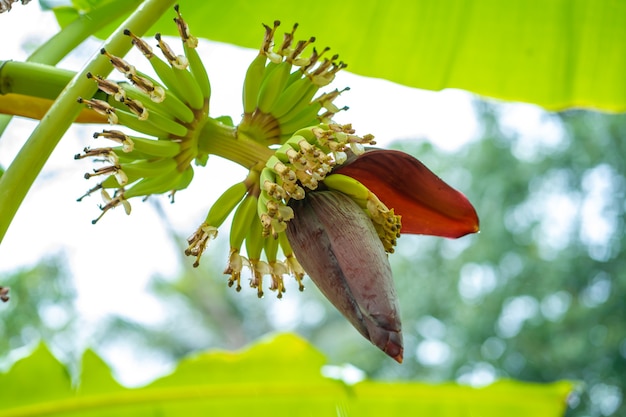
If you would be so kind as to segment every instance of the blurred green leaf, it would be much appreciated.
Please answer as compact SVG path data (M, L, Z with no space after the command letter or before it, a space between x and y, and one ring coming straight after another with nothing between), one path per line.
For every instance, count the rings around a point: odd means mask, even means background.
M269 2L238 0L227 1L180 0L181 11L196 36L256 49L260 46L263 34L262 23L269 24L279 18L287 32L296 21L300 24L298 38L316 37L319 49L329 45L349 65L348 70L357 74L386 79L409 86L432 90L458 88L501 99L535 103L552 110L574 107L588 107L612 111L626 110L626 40L626 2L615 1L577 0L512 0L504 2L499 0L458 0L401 2L348 0L337 2L322 0L306 5L288 0L280 0ZM166 34L177 35L172 13L164 15L153 30Z
M18 362L5 374L0 374L0 392L4 393L0 406L0 416L79 415L83 416L204 415L317 415L416 415L423 415L540 416L559 416L564 412L566 397L573 387L570 383L532 384L504 381L479 389L451 384L431 385L412 383L386 383L366 381L350 386L323 376L321 370L326 361L322 354L296 335L284 334L260 342L241 352L209 352L182 361L174 372L142 388L126 389L114 381L106 364L90 350L83 355L81 380L77 387L72 387L70 375L42 344L28 357Z
M96 9L105 5L114 3L129 2L135 3L138 8L141 4L143 0L75 0L71 1L57 0L40 0L40 4L44 10L52 10L60 26L64 28L75 20ZM96 32L95 35L103 39L107 37L124 22L128 14L111 19L104 28ZM132 9L128 6L127 10Z

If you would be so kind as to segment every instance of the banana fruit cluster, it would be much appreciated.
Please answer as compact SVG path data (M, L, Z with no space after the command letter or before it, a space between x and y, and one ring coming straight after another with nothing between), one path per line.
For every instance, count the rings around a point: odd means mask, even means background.
M346 67L345 63L338 61L338 54L326 59L323 55L330 49L326 48L319 52L314 48L308 57L303 56L304 51L314 42L315 38L294 42L294 35L298 25L294 25L291 31L284 34L282 42L274 48L274 38L280 22L275 20L273 27L265 26L265 36L258 55L251 63L246 73L243 90L243 100L244 114L242 122L238 127L238 132L264 144L282 144L292 136L294 132L302 128L330 121L335 113L348 107L338 108L333 102L344 90L336 90L316 96L320 88L330 84L338 71Z
M211 87L207 73L196 50L197 43L177 7L175 20L185 53L178 56L159 34L155 36L161 57L142 39L127 30L125 34L148 61L159 79L152 78L123 59L103 49L101 53L126 80L122 82L111 81L96 74L87 74L100 90L94 97L77 99L83 104L106 117L110 123L123 125L135 131L131 134L115 129L106 129L93 135L94 139L106 139L114 145L84 149L75 159L93 158L105 165L85 174L85 178L105 177L78 200L100 190L104 203L96 222L109 210L121 205L130 214L130 198L172 192L186 188L192 180L194 172L191 164L204 165L210 153L236 161L250 170L247 177L224 192L211 207L201 225L188 239L187 255L196 257L194 266L198 266L209 241L217 237L218 229L233 212L230 234L230 252L225 273L229 275L229 284L240 291L242 270L246 267L253 273L249 284L262 296L265 276L272 278L268 287L280 298L285 291L284 275L293 275L302 291L305 272L295 256L286 234L287 224L295 216L290 202L305 199L307 194L320 188L340 191L354 200L371 219L386 250L392 251L400 229L400 218L387 209L364 185L349 177L332 173L334 167L346 163L348 154L361 155L365 146L375 144L372 135L357 136L351 125L341 125L331 122L332 115L341 110L332 103L344 90L335 90L317 95L320 89L332 82L337 72L347 66L335 56L325 58L328 48L318 52L314 47L307 57L304 53L316 39L295 42L296 24L277 46L273 42L279 22L267 27L260 51L247 70L243 91L244 116L238 127L208 115ZM277 260L280 252L285 260Z
M113 141L118 145L98 148L85 148L82 154L76 154L75 159L90 157L108 164L84 175L87 179L97 176L107 177L77 200L80 200L100 189L105 204L101 206L102 214L92 222L97 222L108 210L121 205L130 214L130 205L127 199L171 192L172 200L175 191L186 188L194 177L191 162L195 160L197 164L204 164L209 155L198 149L198 130L208 115L211 89L207 73L196 50L197 39L192 36L177 7L177 15L175 19L184 48L184 55L177 55L158 33L155 37L164 60L156 56L150 46L143 40L126 29L125 34L130 37L132 43L147 59L161 81L148 76L120 57L114 56L103 48L100 53L107 57L115 69L125 76L127 81L115 82L90 73L86 76L97 84L99 92L92 98L78 98L78 102L107 117L110 123L124 125L139 134L133 135L117 130L105 130L94 134L94 138L103 138Z
M352 177L332 173L333 168L346 162L348 152L358 156L364 152L364 145L375 145L372 135L358 137L351 125L340 125L332 123L299 130L283 145L276 151L274 156L270 158L261 174L262 191L259 200L259 215L263 224L263 234L275 238L286 229L287 223L293 216L293 212L288 205L289 200L302 200L308 191L316 190L321 182L326 189L342 192L354 200L370 217L386 251L392 253L400 235L401 225L400 216L396 215L393 209L389 210L367 187Z

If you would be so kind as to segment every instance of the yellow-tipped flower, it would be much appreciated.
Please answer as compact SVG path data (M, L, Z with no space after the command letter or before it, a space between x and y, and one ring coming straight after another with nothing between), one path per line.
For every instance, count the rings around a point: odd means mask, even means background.
M290 32L285 33L281 42L273 44L280 21L275 21L273 27L265 25L266 34L258 55L248 69L244 83L243 95L244 117L238 128L238 132L266 145L284 143L298 129L330 121L335 113L346 108L339 108L333 104L333 100L344 90L336 90L315 97L320 88L330 84L338 71L347 66L335 55L329 58L324 57L328 47L320 53L314 48L307 54L310 45L315 41L315 37L295 42L294 36L298 25L296 23Z

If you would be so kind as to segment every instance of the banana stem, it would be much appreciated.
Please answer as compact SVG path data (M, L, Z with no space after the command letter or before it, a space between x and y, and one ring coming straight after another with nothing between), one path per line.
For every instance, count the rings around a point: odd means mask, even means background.
M0 61L0 95L12 93L49 99L56 99L59 94L72 79L77 74L73 71L67 70L44 64L28 62L8 61Z
M79 96L90 97L95 93L96 86L92 81L86 78L86 72L105 75L109 73L112 68L107 58L98 51L87 64L72 80L60 95L41 122L33 132L12 163L0 178L0 241L2 240L16 212L34 181L57 144L61 137L81 111L81 106L75 101ZM105 42L105 48L114 54L123 56L132 46L123 32L127 28L139 35L143 34L158 18L172 6L175 0L146 0L131 15Z
M237 131L234 127L228 126L212 118L208 118L198 137L198 146L199 150L228 159L241 165L250 170L261 171L265 165L266 161L274 154L274 151L249 138Z

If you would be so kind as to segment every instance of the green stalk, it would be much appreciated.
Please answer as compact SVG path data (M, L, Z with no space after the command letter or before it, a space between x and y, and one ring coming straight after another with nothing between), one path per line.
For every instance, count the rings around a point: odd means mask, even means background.
M41 98L56 99L59 94L72 79L77 72L39 63L10 61L0 61L0 94L14 93Z
M78 72L58 98L45 116L33 132L12 163L0 179L0 241L2 240L16 212L28 191L63 134L70 126L83 107L76 102L77 96L90 97L94 94L96 87L92 80L86 79L86 73L91 72L97 74L107 75L112 69L108 59L98 51L82 70ZM175 0L146 0L106 41L104 47L113 54L124 56L132 46L123 32L126 27L140 36L165 12L172 6Z
M136 8L141 2L141 0L115 0L105 4L101 7L80 15L72 22L52 37L39 47L27 58L27 62L37 63L51 65L55 65L64 57L73 50L88 37L116 19ZM12 116L8 115L0 115L0 138L11 120Z
M248 169L253 169L260 172L264 167L266 162L274 153L274 151L243 135L234 128L221 123L214 119L208 117L198 136L198 149L204 152L222 157L237 163Z

